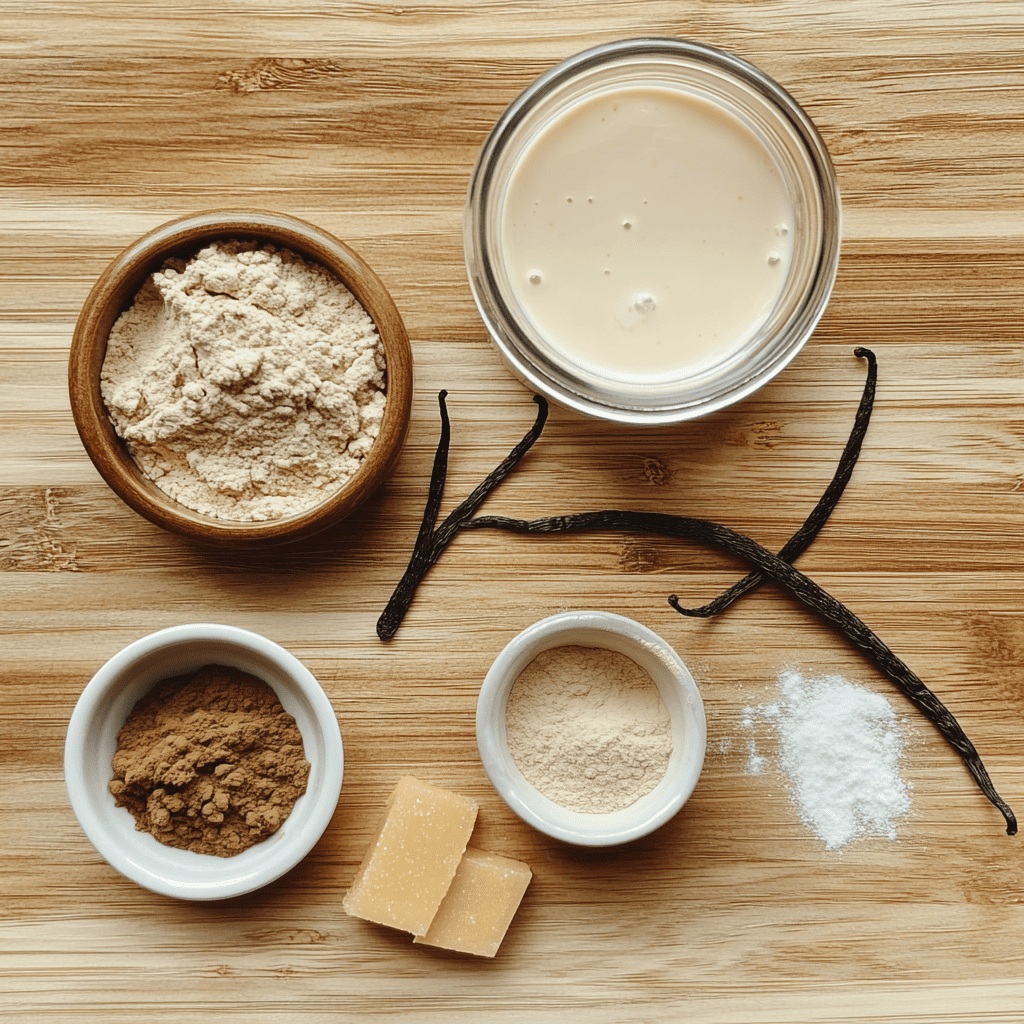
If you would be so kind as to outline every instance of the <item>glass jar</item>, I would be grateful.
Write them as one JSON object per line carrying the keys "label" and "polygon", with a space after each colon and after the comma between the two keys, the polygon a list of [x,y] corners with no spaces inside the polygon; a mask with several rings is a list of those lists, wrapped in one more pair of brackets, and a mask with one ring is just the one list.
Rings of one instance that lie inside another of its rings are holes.
{"label": "glass jar", "polygon": [[778,374],[798,354],[824,312],[837,271],[842,211],[836,178],[826,147],[809,118],[792,97],[760,70],[734,56],[701,44],[673,39],[634,39],[602,45],[569,58],[540,77],[511,104],[486,139],[471,179],[464,221],[465,260],[474,298],[491,337],[511,370],[526,386],[579,413],[624,424],[666,424],[691,419],[738,402]]}

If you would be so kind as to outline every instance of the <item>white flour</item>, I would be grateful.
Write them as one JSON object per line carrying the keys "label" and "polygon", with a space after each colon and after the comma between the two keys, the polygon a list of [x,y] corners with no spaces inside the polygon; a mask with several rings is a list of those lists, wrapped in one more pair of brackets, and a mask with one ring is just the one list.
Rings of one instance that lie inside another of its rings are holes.
{"label": "white flour", "polygon": [[[899,772],[904,743],[900,724],[887,698],[835,675],[811,680],[789,670],[779,677],[780,699],[765,705],[745,708],[743,726],[751,730],[759,720],[770,724],[778,735],[780,764],[787,774],[801,820],[831,849],[838,849],[854,839],[872,835],[895,839],[897,820],[909,812],[911,804],[909,791]],[[751,740],[747,771],[757,775],[768,765]]]}
{"label": "white flour", "polygon": [[672,750],[671,719],[658,690],[648,673],[625,655],[597,648],[562,646],[540,653],[521,673],[512,687],[506,706],[506,725],[509,750],[523,775],[537,790],[562,807],[584,813],[602,813],[626,807],[654,789],[665,775]]}
{"label": "white flour", "polygon": [[353,475],[378,434],[385,404],[384,353],[373,321],[345,287],[328,271],[286,250],[230,241],[210,244],[187,263],[171,263],[150,278],[110,332],[100,388],[115,427],[145,475],[178,502],[201,513],[228,520],[263,521],[295,514],[318,504]]}

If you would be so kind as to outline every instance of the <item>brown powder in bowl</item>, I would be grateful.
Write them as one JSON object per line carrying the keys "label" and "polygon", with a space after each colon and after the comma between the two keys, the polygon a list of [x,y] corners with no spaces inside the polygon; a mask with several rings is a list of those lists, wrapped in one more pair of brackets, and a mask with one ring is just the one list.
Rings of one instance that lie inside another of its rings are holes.
{"label": "brown powder in bowl", "polygon": [[126,807],[136,819],[136,829],[152,833],[163,845],[228,858],[267,838],[279,829],[306,788],[310,770],[294,718],[285,711],[272,688],[260,679],[232,667],[208,665],[191,674],[167,679],[154,686],[135,706],[118,735],[118,746],[111,762],[114,776],[108,787],[118,806]]}

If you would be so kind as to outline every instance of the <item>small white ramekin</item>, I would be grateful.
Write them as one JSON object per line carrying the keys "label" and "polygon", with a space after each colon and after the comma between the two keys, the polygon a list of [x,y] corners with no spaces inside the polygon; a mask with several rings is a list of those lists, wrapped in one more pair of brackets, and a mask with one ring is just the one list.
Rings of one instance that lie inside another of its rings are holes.
{"label": "small white ramekin", "polygon": [[[554,615],[539,621],[512,639],[495,659],[482,684],[477,706],[476,733],[482,763],[496,791],[520,818],[543,833],[575,845],[598,847],[624,843],[648,834],[666,823],[681,809],[694,790],[703,768],[706,746],[706,720],[700,693],[688,669],[673,648],[650,629],[624,616],[596,611],[575,611]],[[673,748],[666,774],[654,790],[626,808],[610,813],[589,814],[569,810],[548,799],[524,778],[508,748],[505,713],[508,696],[521,671],[542,651],[566,645],[603,648],[626,655],[647,671],[655,683],[671,716]]]}
{"label": "small white ramekin", "polygon": [[[311,851],[331,820],[340,795],[344,761],[341,734],[333,707],[314,676],[291,653],[263,636],[229,625],[189,624],[164,629],[130,644],[101,667],[84,689],[71,716],[65,744],[65,780],[73,810],[88,838],[111,866],[140,885],[157,893],[188,900],[213,900],[242,895],[271,883],[298,864]],[[234,856],[223,858],[165,846],[149,833],[137,831],[134,818],[126,808],[117,806],[108,789],[118,733],[138,700],[159,681],[196,670],[206,664],[221,664],[253,674],[271,686],[301,732],[305,755],[311,767],[306,791],[280,829],[267,839]]]}

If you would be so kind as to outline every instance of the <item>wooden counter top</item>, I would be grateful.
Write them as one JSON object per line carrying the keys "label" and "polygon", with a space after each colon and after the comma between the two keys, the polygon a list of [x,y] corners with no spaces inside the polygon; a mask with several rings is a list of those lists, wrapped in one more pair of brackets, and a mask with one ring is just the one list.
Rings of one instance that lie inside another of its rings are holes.
{"label": "wooden counter top", "polygon": [[[373,627],[408,560],[422,511],[438,430],[437,391],[448,389],[453,441],[444,510],[465,497],[534,420],[531,396],[503,367],[474,308],[462,261],[461,214],[469,173],[487,131],[517,93],[556,61],[598,42],[646,34],[691,37],[738,53],[787,86],[815,120],[834,158],[844,201],[843,251],[833,298],[816,333],[793,365],[754,397],[698,422],[654,430],[618,429],[553,409],[542,438],[483,511],[523,517],[612,507],[674,512],[722,521],[778,551],[824,491],[846,440],[864,381],[856,345],[878,353],[878,401],[848,492],[798,566],[863,618],[948,703],[978,747],[1003,797],[1024,814],[1024,9],[1018,0],[716,2],[368,3],[237,5],[114,3],[18,4],[3,0],[0,46],[0,439],[0,1016],[27,1022],[547,1022],[1002,1024],[1024,1018],[1024,854],[949,747],[872,664],[792,598],[767,585],[714,621],[683,619],[665,598],[701,604],[742,572],[736,561],[686,542],[623,534],[536,538],[485,532],[460,535],[426,579],[394,641],[379,642]],[[410,438],[392,482],[366,510],[322,538],[257,558],[205,551],[149,525],[114,497],[83,452],[67,403],[66,360],[77,313],[106,263],[140,234],[173,217],[229,204],[272,209],[309,219],[357,248],[390,288],[412,337],[417,376]],[[123,646],[153,630],[191,620],[236,623],[278,641],[312,669],[333,702],[345,741],[346,775],[337,814],[321,841],[297,869],[264,891],[216,905],[174,902],[135,886],[102,861],[74,819],[62,777],[63,740],[74,702],[93,673]],[[579,607],[616,611],[641,621],[674,644],[702,687],[710,731],[704,775],[685,810],[654,835],[617,851],[574,850],[531,831],[492,792],[473,736],[476,693],[493,656],[521,629],[552,612]],[[403,936],[344,916],[341,905],[385,797],[404,773],[474,796],[482,805],[474,845],[527,861],[536,876],[497,958],[490,962],[411,945]],[[744,709],[773,700],[782,669],[841,676],[888,697],[903,724],[912,808],[891,838],[871,837],[831,851],[800,818],[766,732],[744,729]],[[752,737],[772,767],[752,775],[747,760]]]}

